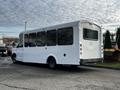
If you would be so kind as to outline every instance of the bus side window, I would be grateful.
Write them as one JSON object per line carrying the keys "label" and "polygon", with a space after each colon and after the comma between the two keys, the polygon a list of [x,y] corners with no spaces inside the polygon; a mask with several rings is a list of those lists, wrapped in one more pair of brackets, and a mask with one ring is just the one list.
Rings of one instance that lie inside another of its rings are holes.
{"label": "bus side window", "polygon": [[22,48],[23,46],[23,44],[19,43],[17,46],[17,48]]}
{"label": "bus side window", "polygon": [[24,46],[27,47],[29,46],[29,36],[30,35],[26,34],[24,36]]}
{"label": "bus side window", "polygon": [[23,34],[22,32],[19,36],[19,42],[17,46],[15,47],[18,48],[22,48],[23,46]]}
{"label": "bus side window", "polygon": [[30,33],[29,36],[29,47],[35,47],[36,45],[36,33]]}
{"label": "bus side window", "polygon": [[16,48],[19,48],[19,44],[18,44]]}
{"label": "bus side window", "polygon": [[50,30],[48,31],[47,32],[47,46],[55,46],[57,42],[56,37],[56,30]]}
{"label": "bus side window", "polygon": [[45,46],[46,44],[46,32],[44,31],[40,32],[38,32],[37,35],[36,45],[39,46]]}
{"label": "bus side window", "polygon": [[64,28],[58,29],[58,45],[72,45],[73,43],[73,27],[68,27]]}

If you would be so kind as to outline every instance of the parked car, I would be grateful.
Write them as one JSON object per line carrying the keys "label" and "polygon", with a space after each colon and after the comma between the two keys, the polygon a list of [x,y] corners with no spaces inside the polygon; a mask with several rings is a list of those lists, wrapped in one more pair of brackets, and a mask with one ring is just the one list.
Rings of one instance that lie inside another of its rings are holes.
{"label": "parked car", "polygon": [[2,56],[6,56],[7,54],[7,48],[4,46],[0,46],[0,55]]}
{"label": "parked car", "polygon": [[6,46],[7,52],[7,56],[11,56],[12,52],[12,46],[10,45],[8,46]]}

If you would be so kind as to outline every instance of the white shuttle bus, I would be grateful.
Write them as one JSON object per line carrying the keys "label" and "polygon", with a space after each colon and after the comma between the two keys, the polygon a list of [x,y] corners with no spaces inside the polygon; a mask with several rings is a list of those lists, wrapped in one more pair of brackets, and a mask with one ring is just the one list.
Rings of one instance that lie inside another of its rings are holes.
{"label": "white shuttle bus", "polygon": [[73,22],[59,25],[48,27],[30,31],[23,32],[19,34],[20,41],[16,48],[13,48],[11,57],[14,63],[18,61],[22,62],[31,63],[35,63],[48,64],[49,67],[54,69],[57,64],[68,65],[73,65],[75,66],[80,65],[84,63],[88,63],[102,61],[103,55],[103,49],[102,34],[100,26],[94,23],[86,21],[75,21],[77,22]]}

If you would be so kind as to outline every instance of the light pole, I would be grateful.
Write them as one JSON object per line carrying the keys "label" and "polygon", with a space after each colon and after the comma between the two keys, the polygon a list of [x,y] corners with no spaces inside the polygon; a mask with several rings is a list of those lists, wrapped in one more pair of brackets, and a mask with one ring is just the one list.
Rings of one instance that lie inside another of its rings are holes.
{"label": "light pole", "polygon": [[23,47],[25,46],[24,43],[25,45],[24,41],[25,43],[24,35],[25,37],[24,33],[25,34],[27,26],[27,21],[25,21],[24,26],[23,38]]}
{"label": "light pole", "polygon": [[27,21],[25,21],[25,33],[26,31]]}

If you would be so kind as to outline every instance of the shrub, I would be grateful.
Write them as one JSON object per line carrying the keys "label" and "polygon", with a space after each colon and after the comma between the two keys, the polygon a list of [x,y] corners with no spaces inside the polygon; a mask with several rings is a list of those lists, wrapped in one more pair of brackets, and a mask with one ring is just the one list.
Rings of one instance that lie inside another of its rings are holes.
{"label": "shrub", "polygon": [[117,43],[119,50],[120,48],[120,28],[118,28],[116,34],[116,43]]}
{"label": "shrub", "polygon": [[104,49],[111,49],[112,47],[112,45],[110,37],[110,32],[107,30],[105,34],[104,47]]}

